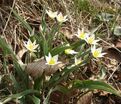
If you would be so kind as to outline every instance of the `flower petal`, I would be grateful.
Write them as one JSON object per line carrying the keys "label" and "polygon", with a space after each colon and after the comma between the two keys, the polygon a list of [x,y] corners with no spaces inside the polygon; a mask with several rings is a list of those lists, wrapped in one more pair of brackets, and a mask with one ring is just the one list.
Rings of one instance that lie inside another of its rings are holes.
{"label": "flower petal", "polygon": [[54,56],[53,57],[56,62],[58,61],[58,55],[56,55]]}

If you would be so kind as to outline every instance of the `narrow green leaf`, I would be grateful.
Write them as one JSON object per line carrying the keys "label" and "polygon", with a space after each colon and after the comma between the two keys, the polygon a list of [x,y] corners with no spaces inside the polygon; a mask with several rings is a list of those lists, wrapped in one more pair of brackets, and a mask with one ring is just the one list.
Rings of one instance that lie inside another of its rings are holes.
{"label": "narrow green leaf", "polygon": [[15,58],[14,52],[12,50],[9,46],[5,41],[4,39],[0,37],[0,47],[2,48],[4,53],[6,54],[10,54]]}
{"label": "narrow green leaf", "polygon": [[16,62],[14,62],[14,66],[18,76],[21,80],[22,81],[22,85],[20,86],[22,86],[24,90],[29,86],[28,82],[29,83],[28,79],[29,81],[28,75],[21,69],[20,65]]}
{"label": "narrow green leaf", "polygon": [[29,30],[31,34],[32,30],[32,29],[30,25],[20,16],[18,14],[14,9],[13,12],[14,16],[15,15],[19,22],[21,22],[24,27],[28,30]]}
{"label": "narrow green leaf", "polygon": [[33,95],[34,96],[29,96],[29,97],[33,102],[35,104],[40,104],[40,99],[37,97]]}
{"label": "narrow green leaf", "polygon": [[44,73],[43,75],[34,80],[34,89],[38,90],[39,92],[42,87],[44,77]]}
{"label": "narrow green leaf", "polygon": [[61,92],[65,94],[67,94],[69,92],[69,88],[68,90],[65,86],[57,85],[55,89],[56,90]]}
{"label": "narrow green leaf", "polygon": [[52,55],[56,55],[60,53],[64,52],[65,49],[72,48],[69,46],[61,45],[57,47],[56,47],[51,50]]}
{"label": "narrow green leaf", "polygon": [[43,43],[43,49],[44,55],[47,55],[48,53],[48,49],[49,51],[48,46],[48,44],[46,40],[44,40]]}
{"label": "narrow green leaf", "polygon": [[32,93],[39,93],[41,92],[34,90],[30,89],[25,91],[24,91],[20,93],[11,95],[6,98],[2,100],[1,99],[2,104],[5,104],[10,101],[14,99],[20,99],[25,96]]}
{"label": "narrow green leaf", "polygon": [[41,24],[43,31],[41,32],[45,33],[47,26],[45,18],[46,10],[44,8],[44,12],[42,14],[42,26]]}
{"label": "narrow green leaf", "polygon": [[80,40],[78,41],[77,41],[72,44],[71,45],[72,48],[76,49],[76,48],[81,46],[86,43],[85,42],[84,40]]}
{"label": "narrow green leaf", "polygon": [[78,68],[77,66],[72,67],[70,66],[71,67],[66,67],[62,70],[64,71],[61,71],[61,72],[54,75],[47,84],[48,87],[49,84],[54,86],[61,82],[64,78],[65,78],[72,72],[79,69]]}
{"label": "narrow green leaf", "polygon": [[82,81],[80,80],[76,80],[75,82],[74,80],[74,84],[73,88],[86,89],[92,90],[97,89],[106,91],[119,96],[121,97],[121,93],[114,88],[110,85],[104,82],[100,81],[86,80]]}
{"label": "narrow green leaf", "polygon": [[51,88],[48,93],[42,104],[50,104],[49,101],[50,96],[53,91],[55,91],[54,88]]}
{"label": "narrow green leaf", "polygon": [[12,75],[11,73],[10,78],[12,81],[14,85],[14,87],[16,90],[16,91],[20,89],[20,85],[16,80],[13,74]]}

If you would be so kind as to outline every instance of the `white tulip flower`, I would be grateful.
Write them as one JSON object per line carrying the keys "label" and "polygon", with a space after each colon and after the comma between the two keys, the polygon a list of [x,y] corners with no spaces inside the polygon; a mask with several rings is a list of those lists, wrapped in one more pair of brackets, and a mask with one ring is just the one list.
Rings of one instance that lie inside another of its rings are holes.
{"label": "white tulip flower", "polygon": [[92,45],[93,44],[94,45],[95,43],[96,45],[99,40],[95,40],[95,35],[93,34],[90,34],[86,35],[85,41],[89,44]]}
{"label": "white tulip flower", "polygon": [[36,40],[32,43],[30,39],[28,41],[24,43],[24,45],[28,51],[32,52],[36,52],[36,50],[35,50],[38,46],[38,44],[36,44]]}
{"label": "white tulip flower", "polygon": [[48,56],[45,56],[46,60],[47,63],[45,64],[50,65],[55,65],[61,62],[58,62],[58,55],[56,55],[52,57],[52,56],[49,52]]}
{"label": "white tulip flower", "polygon": [[59,13],[56,17],[57,21],[61,23],[67,21],[67,16],[63,16],[62,13]]}
{"label": "white tulip flower", "polygon": [[50,18],[54,19],[55,17],[56,19],[57,13],[58,12],[53,12],[50,10],[46,10],[46,12]]}
{"label": "white tulip flower", "polygon": [[93,57],[98,58],[98,57],[102,57],[107,53],[102,53],[102,46],[101,48],[97,48],[97,50],[95,45],[91,47],[91,50]]}

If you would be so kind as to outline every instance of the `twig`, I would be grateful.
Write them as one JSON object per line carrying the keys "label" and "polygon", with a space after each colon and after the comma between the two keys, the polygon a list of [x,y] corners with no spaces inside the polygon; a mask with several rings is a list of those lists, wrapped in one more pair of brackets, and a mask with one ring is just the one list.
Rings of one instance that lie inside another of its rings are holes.
{"label": "twig", "polygon": [[4,28],[2,34],[2,36],[3,34],[7,43],[7,40],[5,36],[5,31],[8,25],[12,12],[15,4],[15,0],[13,0],[13,2],[10,13],[9,14],[9,15]]}
{"label": "twig", "polygon": [[98,39],[105,43],[106,44],[117,50],[117,51],[121,53],[121,50],[120,50],[116,47],[113,45],[112,45],[104,40],[98,37]]}

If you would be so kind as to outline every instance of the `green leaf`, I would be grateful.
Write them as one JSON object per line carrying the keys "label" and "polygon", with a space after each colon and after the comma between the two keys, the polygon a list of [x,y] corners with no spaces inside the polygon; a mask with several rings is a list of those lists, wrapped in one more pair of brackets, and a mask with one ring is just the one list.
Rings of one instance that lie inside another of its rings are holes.
{"label": "green leaf", "polygon": [[24,27],[31,32],[32,32],[32,29],[30,25],[20,16],[18,14],[14,9],[13,12],[14,16],[15,15],[19,22],[21,22]]}
{"label": "green leaf", "polygon": [[21,80],[21,84],[22,83],[20,86],[22,86],[24,90],[28,88],[29,84],[28,85],[29,81],[29,77],[25,72],[25,70],[24,72],[18,63],[14,61],[13,66],[14,64],[15,71],[16,71],[18,76]]}
{"label": "green leaf", "polygon": [[65,49],[72,48],[69,46],[63,45],[59,45],[61,46],[56,47],[51,50],[52,55],[56,55],[63,52]]}
{"label": "green leaf", "polygon": [[42,104],[49,104],[49,99],[52,92],[55,91],[54,88],[51,88],[48,93]]}
{"label": "green leaf", "polygon": [[[79,69],[78,68],[77,66],[72,67],[70,66],[67,67],[66,67],[62,70],[64,71],[59,72],[61,73],[54,74],[52,78],[51,78],[47,84],[47,86],[51,85],[54,86],[61,82],[64,78],[65,78],[72,72]],[[60,78],[60,76],[61,76],[61,77]]]}
{"label": "green leaf", "polygon": [[[52,45],[53,38],[55,37],[57,38],[59,32],[60,25],[55,25],[51,28],[51,31],[47,34],[47,40],[50,48],[52,48],[51,44]],[[55,36],[55,34],[57,35]],[[57,34],[56,33],[57,33]]]}
{"label": "green leaf", "polygon": [[43,102],[43,104],[50,104],[49,101],[50,96],[52,92],[57,91],[59,91],[65,94],[69,92],[69,91],[66,87],[59,85],[54,88],[51,88],[48,93],[46,97]]}
{"label": "green leaf", "polygon": [[113,19],[114,15],[109,13],[103,13],[105,12],[102,13],[96,16],[102,21],[106,21],[107,22]]}
{"label": "green leaf", "polygon": [[4,39],[0,37],[0,46],[3,50],[4,54],[10,54],[15,58],[14,52],[12,50],[9,46],[5,41]]}
{"label": "green leaf", "polygon": [[100,81],[87,80],[81,81],[82,80],[78,80],[74,81],[74,83],[73,88],[84,89],[92,90],[97,89],[109,92],[116,95],[121,97],[121,93],[114,88],[110,85],[104,82]]}
{"label": "green leaf", "polygon": [[48,43],[45,39],[43,42],[43,49],[44,55],[47,55],[48,53],[48,49],[49,51],[48,47]]}
{"label": "green leaf", "polygon": [[40,91],[42,88],[43,84],[44,74],[41,74],[43,75],[34,80],[34,89]]}
{"label": "green leaf", "polygon": [[5,104],[10,101],[14,99],[20,99],[25,96],[32,93],[40,93],[40,92],[35,90],[29,89],[30,90],[26,90],[20,93],[11,95],[6,98],[1,100],[2,104]]}
{"label": "green leaf", "polygon": [[34,96],[29,96],[29,97],[33,102],[35,104],[40,104],[40,99],[37,97],[33,95]]}
{"label": "green leaf", "polygon": [[15,90],[16,92],[20,89],[20,85],[15,78],[13,74],[10,74],[10,78],[12,81],[14,85]]}
{"label": "green leaf", "polygon": [[45,33],[47,26],[45,18],[46,12],[45,8],[44,11],[42,14],[42,26],[41,24],[43,31],[41,32]]}
{"label": "green leaf", "polygon": [[121,36],[121,26],[115,26],[114,31],[114,35],[119,36]]}
{"label": "green leaf", "polygon": [[60,85],[57,85],[55,88],[55,90],[59,91],[65,94],[67,94],[69,91],[70,90],[65,87]]}
{"label": "green leaf", "polygon": [[83,46],[81,45],[85,44],[85,41],[84,40],[81,40],[77,41],[72,44],[71,45],[72,48],[75,49],[78,47]]}
{"label": "green leaf", "polygon": [[[19,78],[24,82],[20,85],[23,85],[25,89],[27,86],[26,87],[27,83],[25,82],[28,82],[28,77],[25,73],[21,68],[17,61],[17,59],[13,51],[12,52],[12,48],[11,50],[10,48],[6,42],[0,37],[0,47],[2,48],[5,55],[7,54],[11,54],[13,58],[13,64],[15,69],[18,74]],[[15,78],[11,76],[11,78],[15,83],[14,83],[16,87],[18,86],[16,82],[15,82]]]}

